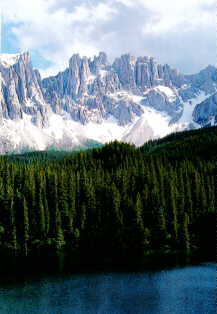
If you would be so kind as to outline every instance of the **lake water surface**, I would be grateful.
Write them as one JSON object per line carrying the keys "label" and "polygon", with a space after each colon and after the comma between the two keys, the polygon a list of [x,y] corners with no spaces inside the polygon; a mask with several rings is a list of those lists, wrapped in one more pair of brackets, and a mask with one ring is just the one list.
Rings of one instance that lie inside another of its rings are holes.
{"label": "lake water surface", "polygon": [[177,268],[162,270],[131,273],[112,273],[112,272],[88,274],[83,273],[71,275],[57,276],[41,276],[36,279],[31,278],[15,283],[6,284],[6,283],[0,285],[0,314],[29,314],[33,313],[48,314],[118,314],[122,313],[137,314],[143,313],[152,314],[212,314],[216,313],[216,263],[203,263],[197,266],[188,266]]}

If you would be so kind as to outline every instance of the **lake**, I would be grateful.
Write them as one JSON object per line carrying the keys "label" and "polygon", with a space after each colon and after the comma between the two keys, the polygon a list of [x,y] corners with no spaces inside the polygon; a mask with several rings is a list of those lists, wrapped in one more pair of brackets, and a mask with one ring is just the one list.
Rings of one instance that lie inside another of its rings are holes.
{"label": "lake", "polygon": [[48,314],[112,314],[129,313],[138,314],[142,313],[155,314],[212,314],[216,313],[216,264],[211,262],[198,265],[178,267],[170,269],[149,270],[140,272],[111,272],[89,273],[76,273],[78,274],[52,276],[42,275],[37,278],[30,277],[14,282],[7,283],[5,282],[0,284],[0,313],[3,314],[29,314],[33,313]]}

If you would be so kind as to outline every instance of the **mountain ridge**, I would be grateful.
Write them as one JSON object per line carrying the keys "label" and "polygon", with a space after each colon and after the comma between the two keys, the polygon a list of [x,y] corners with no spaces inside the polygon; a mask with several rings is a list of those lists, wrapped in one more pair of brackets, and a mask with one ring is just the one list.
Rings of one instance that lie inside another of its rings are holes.
{"label": "mountain ridge", "polygon": [[[29,52],[14,56],[6,55],[0,55],[0,80],[1,84],[0,99],[1,104],[0,111],[0,153],[14,150],[18,151],[25,147],[42,150],[54,146],[61,149],[70,149],[76,146],[83,145],[89,140],[94,140],[104,143],[117,139],[133,143],[139,146],[148,140],[160,137],[175,131],[200,127],[216,124],[217,111],[216,106],[216,67],[209,65],[197,74],[185,75],[167,65],[158,64],[152,57],[134,57],[128,54],[123,55],[110,64],[105,53],[101,52],[91,60],[86,57],[81,58],[77,53],[69,59],[69,67],[55,76],[42,79],[38,70],[33,69]],[[5,59],[9,60],[7,65]]]}

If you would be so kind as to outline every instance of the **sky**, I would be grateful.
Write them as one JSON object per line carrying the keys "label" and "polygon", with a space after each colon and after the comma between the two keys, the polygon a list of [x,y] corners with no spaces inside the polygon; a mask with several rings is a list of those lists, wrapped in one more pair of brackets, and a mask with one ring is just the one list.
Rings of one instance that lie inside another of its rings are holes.
{"label": "sky", "polygon": [[111,62],[122,54],[129,53],[135,56],[152,56],[160,63],[167,63],[185,73],[196,73],[209,64],[216,65],[217,49],[217,38],[216,19],[217,9],[216,0],[76,0],[0,0],[1,9],[3,13],[3,26],[2,53],[16,53],[28,50],[31,54],[33,66],[40,70],[43,77],[56,74],[67,67],[69,58],[75,53],[85,56],[92,57],[102,51],[106,52]]}

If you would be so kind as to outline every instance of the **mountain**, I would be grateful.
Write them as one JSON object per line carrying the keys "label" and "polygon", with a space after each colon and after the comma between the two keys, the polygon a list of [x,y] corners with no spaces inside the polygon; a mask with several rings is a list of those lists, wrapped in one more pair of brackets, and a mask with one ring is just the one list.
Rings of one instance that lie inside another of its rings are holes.
{"label": "mountain", "polygon": [[30,149],[44,150],[50,147],[54,147],[62,149],[70,149],[76,146],[84,146],[88,141],[92,140],[103,143],[116,139],[142,146],[147,140],[162,137],[172,132],[216,124],[216,86],[217,74],[215,66],[209,66],[197,74],[191,75],[185,75],[167,65],[158,64],[152,57],[134,57],[128,54],[123,55],[110,64],[105,53],[101,52],[92,59],[81,58],[77,53],[70,58],[68,68],[55,76],[42,79],[38,70],[33,69],[29,53],[13,55],[5,54],[0,54],[0,80],[1,84],[0,99],[0,153]]}
{"label": "mountain", "polygon": [[199,123],[204,126],[212,126],[217,124],[217,93],[214,94],[206,99],[201,103],[197,104],[193,113],[193,118]]}
{"label": "mountain", "polygon": [[25,114],[27,115],[31,115],[31,120],[35,125],[44,127],[46,125],[47,107],[45,103],[41,85],[41,80],[39,72],[37,70],[33,70],[30,59],[29,53],[25,53],[20,55],[1,55],[0,58],[1,90],[1,108],[0,115],[1,119],[13,120],[15,121],[23,118]]}

